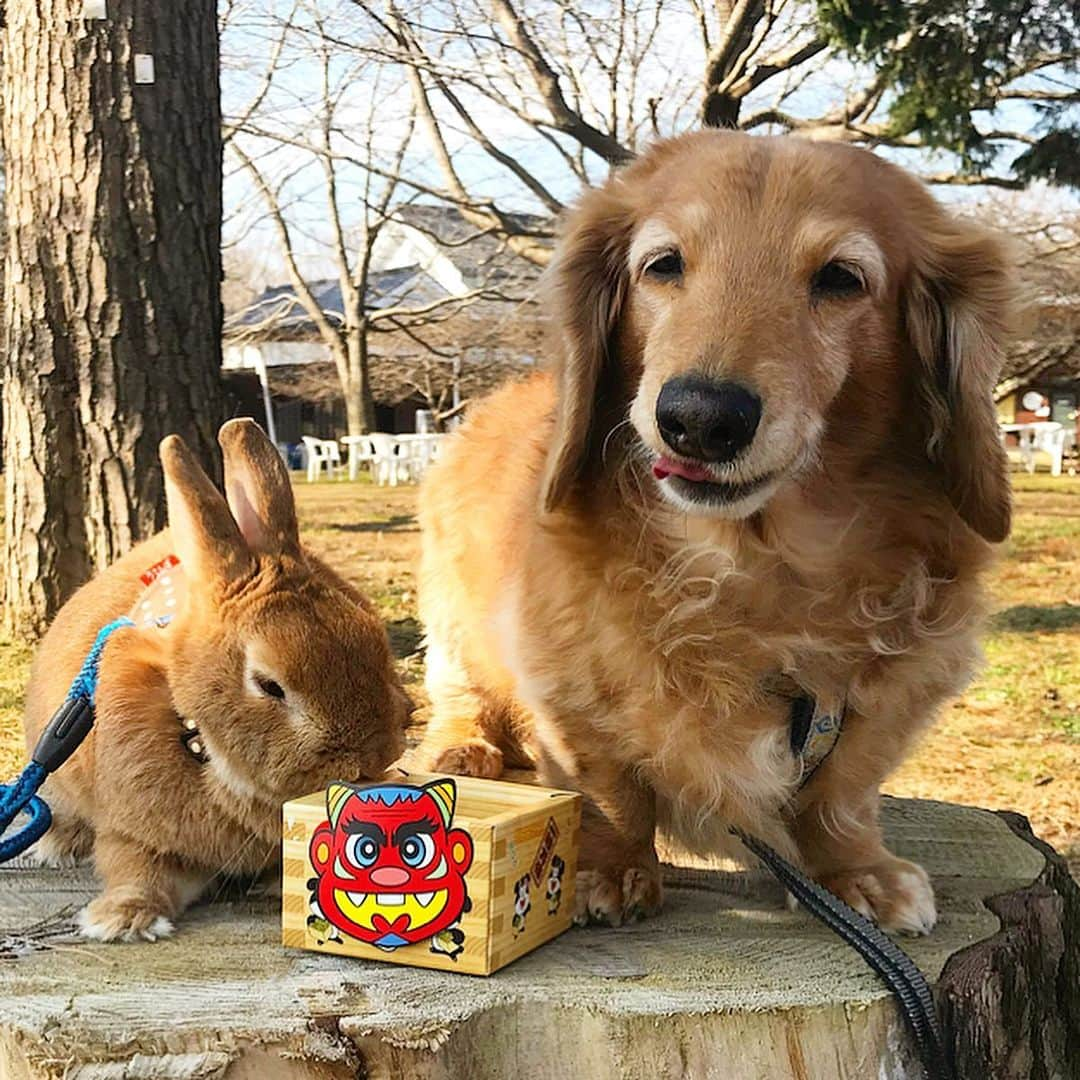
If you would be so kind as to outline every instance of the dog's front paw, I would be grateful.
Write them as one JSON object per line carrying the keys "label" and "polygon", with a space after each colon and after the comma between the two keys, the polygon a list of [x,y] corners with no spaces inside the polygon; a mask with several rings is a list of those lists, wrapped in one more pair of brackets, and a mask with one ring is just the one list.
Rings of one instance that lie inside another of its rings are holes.
{"label": "dog's front paw", "polygon": [[496,779],[502,775],[504,766],[503,754],[498,748],[482,739],[475,739],[461,744],[445,748],[434,757],[431,771],[485,779]]}
{"label": "dog's front paw", "polygon": [[867,867],[857,868],[824,878],[821,883],[862,914],[878,923],[883,929],[911,935],[926,935],[934,928],[937,918],[934,894],[928,875],[920,865],[887,855],[882,861]]}
{"label": "dog's front paw", "polygon": [[657,913],[662,905],[662,888],[659,866],[631,866],[621,870],[580,869],[576,876],[574,921],[578,926],[591,924],[617,926],[627,922],[634,922]]}
{"label": "dog's front paw", "polygon": [[77,922],[82,935],[92,940],[107,942],[122,941],[126,942],[141,941],[153,942],[171,935],[174,929],[171,919],[143,895],[133,894],[125,890],[118,895],[107,892],[94,900],[78,913]]}

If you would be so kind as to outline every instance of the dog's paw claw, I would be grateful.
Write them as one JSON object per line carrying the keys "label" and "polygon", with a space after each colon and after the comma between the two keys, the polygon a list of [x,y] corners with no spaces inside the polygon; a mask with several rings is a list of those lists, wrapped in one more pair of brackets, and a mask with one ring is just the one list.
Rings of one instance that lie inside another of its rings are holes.
{"label": "dog's paw claw", "polygon": [[895,858],[890,858],[871,866],[852,870],[823,879],[823,884],[861,914],[876,922],[885,930],[916,936],[928,935],[937,923],[937,915],[933,889],[926,871],[918,864]]}
{"label": "dog's paw claw", "polygon": [[479,739],[443,749],[434,759],[431,771],[485,779],[496,779],[502,775],[504,766],[503,754],[498,748],[483,740]]}
{"label": "dog's paw claw", "polygon": [[588,869],[577,871],[574,922],[578,926],[591,925],[619,926],[625,923],[636,922],[657,913],[662,905],[662,887],[658,867],[646,868],[634,866],[625,869],[622,873]]}

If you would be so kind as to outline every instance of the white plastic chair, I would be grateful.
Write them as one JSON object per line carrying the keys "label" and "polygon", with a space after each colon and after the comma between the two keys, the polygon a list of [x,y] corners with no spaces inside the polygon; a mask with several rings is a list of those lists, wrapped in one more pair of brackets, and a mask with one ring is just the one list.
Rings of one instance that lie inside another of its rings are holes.
{"label": "white plastic chair", "polygon": [[393,435],[386,433],[373,433],[368,436],[372,451],[372,473],[377,486],[397,486],[400,480],[407,480],[409,476],[408,463],[404,456],[399,453],[399,442]]}
{"label": "white plastic chair", "polygon": [[307,482],[316,482],[324,465],[330,478],[334,479],[337,471],[341,466],[341,459],[340,452],[337,442],[332,440],[322,440],[309,436],[303,436],[302,440],[307,454]]}
{"label": "white plastic chair", "polygon": [[418,482],[421,478],[428,463],[426,436],[415,435],[399,442],[399,452],[402,457],[404,467],[407,472],[409,481]]}
{"label": "white plastic chair", "polygon": [[1071,433],[1063,424],[1051,421],[1034,424],[1031,439],[1031,453],[1027,461],[1029,473],[1035,471],[1034,451],[1042,451],[1048,454],[1051,460],[1051,476],[1061,476],[1064,454],[1071,441],[1070,437]]}
{"label": "white plastic chair", "polygon": [[370,438],[366,436],[346,436],[340,440],[347,448],[348,477],[350,481],[355,481],[361,466],[374,463],[375,455]]}

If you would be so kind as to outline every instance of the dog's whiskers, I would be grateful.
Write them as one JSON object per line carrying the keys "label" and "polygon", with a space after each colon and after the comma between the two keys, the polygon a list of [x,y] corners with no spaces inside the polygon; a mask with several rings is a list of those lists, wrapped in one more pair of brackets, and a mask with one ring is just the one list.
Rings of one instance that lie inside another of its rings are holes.
{"label": "dog's whiskers", "polygon": [[608,432],[603,441],[601,448],[601,459],[602,463],[607,464],[607,456],[609,445],[616,434],[621,428],[629,426],[632,423],[628,417],[615,424]]}

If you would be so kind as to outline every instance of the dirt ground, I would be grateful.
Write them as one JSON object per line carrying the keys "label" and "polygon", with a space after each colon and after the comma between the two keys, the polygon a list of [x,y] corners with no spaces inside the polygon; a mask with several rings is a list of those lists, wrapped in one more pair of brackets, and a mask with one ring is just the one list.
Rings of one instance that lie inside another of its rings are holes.
{"label": "dirt ground", "polygon": [[[1080,869],[1080,479],[1017,475],[1014,531],[992,580],[999,608],[986,637],[987,667],[965,695],[946,710],[914,756],[889,780],[885,789],[893,793],[1017,810],[1029,816],[1037,832],[1069,857],[1075,875]],[[414,567],[419,548],[415,488],[373,488],[368,482],[297,484],[298,504],[306,541],[368,594],[383,612],[412,693],[422,699],[421,631],[416,618]],[[10,775],[24,757],[19,719],[30,651],[18,643],[0,641],[0,777]]]}

